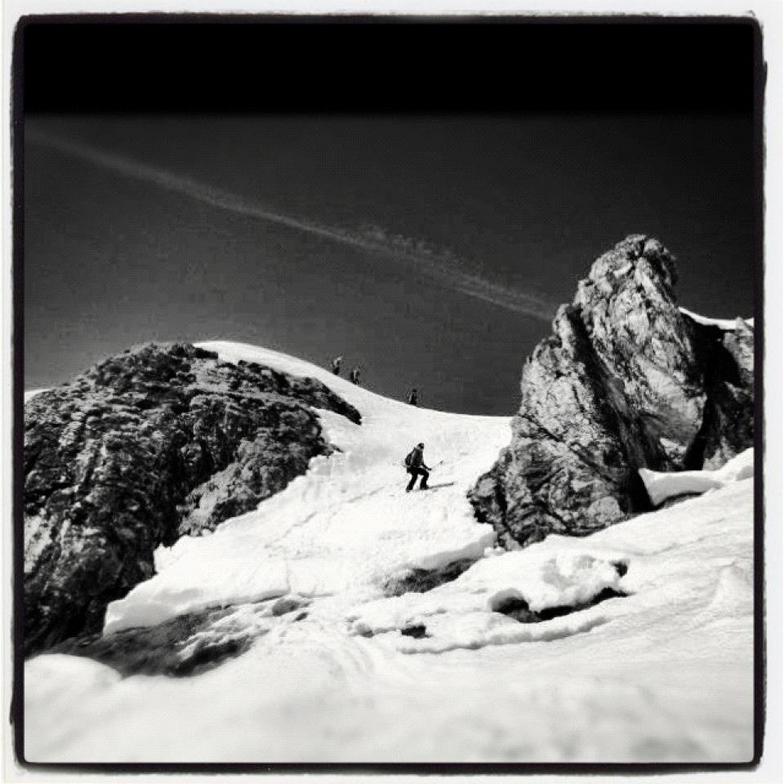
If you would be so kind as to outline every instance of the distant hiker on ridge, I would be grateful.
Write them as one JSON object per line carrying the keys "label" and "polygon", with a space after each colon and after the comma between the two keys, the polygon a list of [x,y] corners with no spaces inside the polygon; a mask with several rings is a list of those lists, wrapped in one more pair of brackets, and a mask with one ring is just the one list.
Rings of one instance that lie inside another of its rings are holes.
{"label": "distant hiker on ridge", "polygon": [[332,360],[331,367],[332,373],[336,375],[340,375],[341,368],[341,364],[343,357],[339,356]]}
{"label": "distant hiker on ridge", "polygon": [[359,385],[360,383],[359,378],[360,380],[360,366],[355,366],[350,372],[349,378],[352,383]]}
{"label": "distant hiker on ridge", "polygon": [[407,401],[410,404],[416,406],[418,405],[418,392],[416,388],[412,388],[408,396]]}
{"label": "distant hiker on ridge", "polygon": [[423,458],[424,443],[419,443],[406,457],[404,462],[407,471],[411,476],[411,480],[406,488],[406,492],[410,492],[413,488],[418,476],[422,477],[420,482],[419,489],[428,489],[428,481],[430,468],[425,465]]}

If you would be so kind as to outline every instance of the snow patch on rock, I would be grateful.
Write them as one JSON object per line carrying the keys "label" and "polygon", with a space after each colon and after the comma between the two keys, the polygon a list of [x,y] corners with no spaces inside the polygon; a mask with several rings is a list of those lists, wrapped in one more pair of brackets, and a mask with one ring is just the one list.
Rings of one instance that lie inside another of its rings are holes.
{"label": "snow patch on rock", "polygon": [[748,449],[727,462],[723,467],[713,470],[670,472],[659,472],[644,468],[639,469],[639,474],[643,481],[652,503],[657,507],[671,498],[687,495],[701,494],[721,487],[728,483],[754,477],[754,449]]}
{"label": "snow patch on rock", "polygon": [[455,580],[425,594],[411,593],[366,603],[347,618],[354,633],[367,636],[424,624],[431,638],[414,646],[401,642],[403,652],[429,652],[547,639],[554,633],[561,637],[574,628],[582,628],[584,619],[559,621],[551,628],[545,623],[541,629],[524,631],[508,623],[510,619],[497,617],[503,604],[510,599],[524,600],[534,613],[550,608],[585,604],[606,589],[620,590],[621,576],[612,559],[578,551],[552,553],[552,548],[540,543],[524,550],[506,553],[497,557],[480,560]]}
{"label": "snow patch on rock", "polygon": [[739,317],[735,319],[725,319],[706,317],[689,310],[681,306],[679,310],[694,321],[705,326],[715,326],[723,330],[734,330],[738,328],[738,322],[740,321],[751,327],[754,326],[754,318],[743,319]]}
{"label": "snow patch on rock", "polygon": [[47,391],[47,388],[36,388],[38,389],[26,390],[24,392],[24,397],[23,399],[25,404],[36,396],[42,393]]}

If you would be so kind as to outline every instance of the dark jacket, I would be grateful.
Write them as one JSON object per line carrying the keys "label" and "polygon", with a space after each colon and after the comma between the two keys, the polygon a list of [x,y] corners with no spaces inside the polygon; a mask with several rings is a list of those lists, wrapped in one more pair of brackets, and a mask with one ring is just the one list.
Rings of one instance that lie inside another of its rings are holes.
{"label": "dark jacket", "polygon": [[423,450],[417,446],[412,451],[411,461],[408,470],[412,471],[419,468],[424,468],[428,470],[430,469],[424,464],[423,455]]}

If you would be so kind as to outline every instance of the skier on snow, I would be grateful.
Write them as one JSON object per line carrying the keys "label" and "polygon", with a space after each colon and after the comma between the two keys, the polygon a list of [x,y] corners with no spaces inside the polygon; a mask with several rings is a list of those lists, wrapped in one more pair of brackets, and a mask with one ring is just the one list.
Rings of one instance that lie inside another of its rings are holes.
{"label": "skier on snow", "polygon": [[355,366],[350,372],[350,381],[356,385],[360,385],[360,366]]}
{"label": "skier on snow", "polygon": [[413,488],[418,476],[422,477],[420,482],[419,489],[428,489],[429,472],[431,469],[424,463],[423,456],[424,443],[420,443],[405,457],[405,464],[407,472],[411,475],[411,480],[406,488],[406,492],[410,492]]}
{"label": "skier on snow", "polygon": [[412,388],[408,396],[407,401],[410,404],[416,406],[418,405],[418,392],[416,388]]}
{"label": "skier on snow", "polygon": [[339,356],[332,360],[331,367],[333,374],[340,375],[341,368],[341,364],[343,357]]}

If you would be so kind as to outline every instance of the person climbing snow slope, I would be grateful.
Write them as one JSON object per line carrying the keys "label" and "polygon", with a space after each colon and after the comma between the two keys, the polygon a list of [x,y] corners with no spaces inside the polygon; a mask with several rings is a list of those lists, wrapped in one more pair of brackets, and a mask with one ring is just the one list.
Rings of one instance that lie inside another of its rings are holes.
{"label": "person climbing snow slope", "polygon": [[418,476],[422,477],[420,482],[419,489],[427,489],[430,469],[424,462],[423,455],[424,443],[418,443],[405,458],[405,464],[407,472],[411,475],[411,480],[406,488],[406,492],[410,492],[413,488]]}

